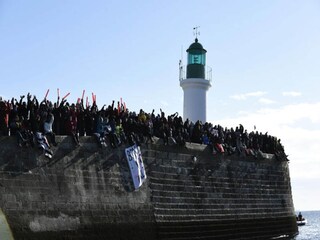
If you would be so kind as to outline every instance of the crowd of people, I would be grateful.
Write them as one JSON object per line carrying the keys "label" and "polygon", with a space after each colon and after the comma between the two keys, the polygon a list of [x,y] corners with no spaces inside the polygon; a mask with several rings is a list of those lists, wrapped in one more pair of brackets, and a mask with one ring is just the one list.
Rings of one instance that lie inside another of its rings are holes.
{"label": "crowd of people", "polygon": [[121,102],[112,102],[109,106],[104,105],[99,109],[94,98],[92,105],[84,104],[83,99],[78,99],[77,103],[70,104],[65,98],[52,102],[44,98],[40,103],[36,97],[29,94],[20,97],[20,99],[0,100],[0,136],[16,135],[18,146],[32,146],[36,145],[43,149],[45,155],[51,158],[53,153],[50,145],[57,145],[55,135],[71,135],[76,147],[80,145],[79,136],[95,136],[101,148],[108,146],[115,148],[125,143],[130,145],[153,142],[153,136],[163,139],[164,145],[178,145],[183,146],[188,142],[210,145],[213,154],[236,154],[251,155],[257,157],[263,153],[275,154],[280,159],[286,159],[283,147],[279,139],[266,133],[252,132],[248,133],[241,124],[234,129],[228,129],[211,123],[198,121],[194,123],[187,119],[183,121],[182,117],[177,113],[168,116],[160,109],[160,114],[155,114],[154,110],[150,113],[146,113],[142,109],[137,113],[131,111]]}

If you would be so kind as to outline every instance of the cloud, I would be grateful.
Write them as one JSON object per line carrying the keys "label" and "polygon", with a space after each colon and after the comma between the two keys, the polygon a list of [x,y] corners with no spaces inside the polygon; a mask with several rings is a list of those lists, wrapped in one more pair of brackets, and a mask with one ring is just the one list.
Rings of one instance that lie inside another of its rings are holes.
{"label": "cloud", "polygon": [[298,97],[302,95],[302,93],[300,92],[293,91],[289,91],[287,92],[282,92],[282,95],[286,97],[288,96],[291,97]]}
{"label": "cloud", "polygon": [[267,104],[265,105],[276,103],[276,102],[270,99],[264,98],[260,98],[258,101],[263,104]]}
{"label": "cloud", "polygon": [[[315,125],[320,123],[320,102],[316,103],[302,103],[298,104],[286,105],[281,107],[267,108],[262,108],[258,110],[249,112],[251,111],[242,112],[241,116],[236,117],[228,119],[222,119],[222,121],[229,125],[232,124],[238,124],[242,122],[246,122],[250,125],[260,125],[266,128],[271,128],[278,127],[282,128],[284,126],[296,127],[297,128],[302,126],[299,125],[301,120],[309,120],[309,122]],[[216,122],[216,120],[212,122]]]}
{"label": "cloud", "polygon": [[260,91],[255,91],[257,92],[253,92],[242,94],[238,94],[230,96],[230,98],[237,100],[245,100],[250,97],[260,97],[268,93]]}

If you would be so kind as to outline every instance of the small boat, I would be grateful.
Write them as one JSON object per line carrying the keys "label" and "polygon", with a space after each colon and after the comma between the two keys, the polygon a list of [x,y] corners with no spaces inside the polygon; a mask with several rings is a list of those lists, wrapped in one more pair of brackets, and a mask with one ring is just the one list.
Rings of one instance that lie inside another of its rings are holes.
{"label": "small boat", "polygon": [[299,226],[301,226],[306,225],[307,221],[302,215],[300,211],[297,217],[296,218],[298,227]]}
{"label": "small boat", "polygon": [[305,218],[300,219],[302,220],[297,220],[297,225],[300,226],[306,225],[307,221]]}

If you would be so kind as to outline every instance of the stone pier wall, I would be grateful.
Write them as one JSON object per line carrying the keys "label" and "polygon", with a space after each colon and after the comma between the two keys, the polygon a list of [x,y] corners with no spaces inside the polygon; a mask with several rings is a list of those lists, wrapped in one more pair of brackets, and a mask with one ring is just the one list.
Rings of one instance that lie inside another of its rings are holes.
{"label": "stone pier wall", "polygon": [[186,149],[177,151],[173,150],[167,151],[163,148],[159,150],[146,150],[145,155],[151,159],[156,159],[155,163],[149,167],[149,180],[155,217],[159,230],[159,239],[268,239],[279,236],[286,235],[292,236],[296,234],[297,229],[292,199],[288,163],[275,160],[272,155],[265,155],[265,158],[259,159],[235,156],[230,157],[213,155],[202,145],[193,145]]}
{"label": "stone pier wall", "polygon": [[52,159],[47,158],[36,148],[18,148],[14,137],[0,137],[0,206],[8,221],[15,239],[149,239],[266,239],[280,235],[294,235],[297,231],[292,199],[288,163],[275,160],[271,157],[264,159],[253,159],[246,157],[212,155],[206,146],[188,143],[187,147],[163,146],[160,140],[153,144],[141,146],[144,161],[147,173],[147,180],[139,190],[134,191],[132,185],[123,146],[116,149],[106,148],[99,148],[93,137],[81,137],[81,146],[76,148],[69,137],[58,137],[58,146],[53,148],[54,155]]}

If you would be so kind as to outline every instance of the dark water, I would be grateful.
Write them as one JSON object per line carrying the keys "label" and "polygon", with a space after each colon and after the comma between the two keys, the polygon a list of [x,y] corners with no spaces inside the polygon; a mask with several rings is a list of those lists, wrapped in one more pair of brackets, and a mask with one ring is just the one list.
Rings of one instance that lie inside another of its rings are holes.
{"label": "dark water", "polygon": [[303,217],[307,219],[307,224],[303,226],[300,226],[298,227],[299,233],[293,240],[320,240],[320,211],[307,211],[303,212],[302,210],[301,214],[302,212]]}

